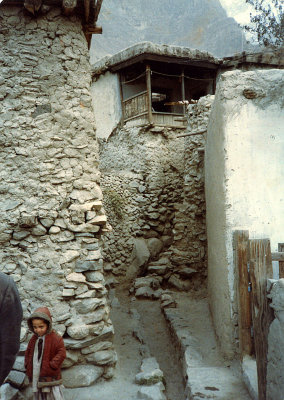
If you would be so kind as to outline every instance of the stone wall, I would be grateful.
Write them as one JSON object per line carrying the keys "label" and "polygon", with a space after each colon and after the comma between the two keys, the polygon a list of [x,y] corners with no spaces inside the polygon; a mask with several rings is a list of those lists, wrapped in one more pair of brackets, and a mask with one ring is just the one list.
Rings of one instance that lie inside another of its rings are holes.
{"label": "stone wall", "polygon": [[175,204],[182,194],[183,174],[183,142],[176,138],[177,132],[173,130],[164,128],[125,128],[118,131],[106,141],[102,141],[100,154],[102,177],[102,187],[105,198],[105,205],[113,230],[104,236],[104,253],[106,262],[105,269],[114,275],[133,276],[145,273],[144,267],[150,259],[157,259],[160,253],[168,248],[171,242]]}
{"label": "stone wall", "polygon": [[[88,385],[102,375],[109,377],[111,368],[117,362],[112,343],[113,328],[110,320],[104,281],[100,237],[106,226],[106,218],[102,203],[102,192],[99,185],[98,152],[90,91],[91,78],[87,47],[80,22],[75,16],[68,19],[61,15],[61,9],[53,9],[43,16],[36,18],[29,16],[19,8],[1,6],[0,27],[0,141],[1,157],[0,210],[0,260],[1,270],[13,277],[17,284],[21,296],[25,319],[38,306],[46,304],[52,311],[55,329],[63,335],[68,352],[64,367],[72,367],[66,376],[65,385],[70,387],[83,384],[75,379],[77,364],[88,364]],[[30,336],[24,321],[22,332],[22,351]]]}
{"label": "stone wall", "polygon": [[[104,236],[104,269],[108,275],[108,282],[110,286],[128,278],[147,277],[147,279],[138,278],[134,284],[133,292],[138,296],[159,298],[161,288],[169,285],[179,290],[187,290],[200,287],[206,279],[207,271],[204,182],[203,162],[204,158],[204,135],[182,137],[186,131],[164,127],[124,128],[118,130],[106,140],[100,141],[100,169],[102,173],[102,188],[105,200],[105,205],[113,230]],[[214,96],[207,96],[188,109],[192,131],[206,130],[209,114]]]}
{"label": "stone wall", "polygon": [[209,116],[211,111],[211,106],[214,100],[214,96],[209,95],[201,98],[196,104],[189,105],[187,110],[188,122],[188,126],[186,134],[201,132],[200,134],[191,136],[186,136],[184,146],[184,174],[183,201],[177,209],[175,213],[174,238],[171,248],[172,253],[171,257],[172,263],[176,265],[177,273],[184,266],[192,268],[192,274],[199,284],[205,281],[207,274],[207,248],[206,225],[206,210],[204,186],[204,149],[205,139]]}
{"label": "stone wall", "polygon": [[284,388],[283,374],[284,362],[284,334],[283,336],[284,329],[284,280],[283,278],[276,281],[270,281],[269,288],[269,292],[268,296],[271,300],[271,306],[273,309],[275,314],[275,318],[271,324],[269,330],[268,340],[267,377],[267,400],[280,400],[283,398]]}

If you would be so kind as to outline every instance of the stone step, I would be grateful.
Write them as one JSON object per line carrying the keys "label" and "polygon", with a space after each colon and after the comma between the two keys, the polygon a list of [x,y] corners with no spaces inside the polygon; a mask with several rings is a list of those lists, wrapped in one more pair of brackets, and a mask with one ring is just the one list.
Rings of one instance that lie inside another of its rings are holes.
{"label": "stone step", "polygon": [[186,400],[194,399],[195,400],[211,399],[230,400],[228,399],[237,400],[251,400],[251,399],[239,378],[233,375],[229,368],[225,367],[189,367],[187,370],[188,377],[186,390],[187,392]]}

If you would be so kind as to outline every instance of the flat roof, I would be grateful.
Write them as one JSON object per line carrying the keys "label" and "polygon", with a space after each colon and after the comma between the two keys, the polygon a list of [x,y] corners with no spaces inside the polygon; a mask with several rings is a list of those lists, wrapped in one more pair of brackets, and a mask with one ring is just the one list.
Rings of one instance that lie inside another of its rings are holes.
{"label": "flat roof", "polygon": [[93,75],[99,75],[109,70],[114,72],[141,61],[148,60],[166,62],[187,65],[193,65],[213,69],[217,69],[222,60],[214,57],[214,56],[207,52],[189,48],[177,46],[156,44],[149,42],[141,42],[127,48],[112,56],[107,56],[99,60],[91,66]]}
{"label": "flat roof", "polygon": [[167,63],[181,64],[189,66],[195,66],[213,69],[228,69],[237,68],[242,65],[253,65],[262,67],[283,68],[284,64],[284,48],[272,49],[266,48],[261,51],[253,52],[244,52],[236,54],[230,57],[226,57],[222,59],[217,58],[207,52],[179,46],[155,44],[151,42],[141,42],[122,50],[114,55],[102,58],[92,65],[92,76],[103,74],[107,71],[115,72],[142,61],[158,61]]}

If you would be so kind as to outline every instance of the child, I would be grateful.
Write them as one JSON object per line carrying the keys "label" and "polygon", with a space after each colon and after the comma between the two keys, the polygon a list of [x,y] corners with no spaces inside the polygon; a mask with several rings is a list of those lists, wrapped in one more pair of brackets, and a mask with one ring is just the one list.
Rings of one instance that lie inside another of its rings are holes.
{"label": "child", "polygon": [[35,310],[29,318],[28,323],[29,328],[35,333],[30,340],[25,355],[25,363],[26,373],[32,385],[34,400],[64,400],[62,392],[61,365],[66,356],[66,352],[63,340],[52,328],[52,320],[50,312],[47,307],[42,307]]}

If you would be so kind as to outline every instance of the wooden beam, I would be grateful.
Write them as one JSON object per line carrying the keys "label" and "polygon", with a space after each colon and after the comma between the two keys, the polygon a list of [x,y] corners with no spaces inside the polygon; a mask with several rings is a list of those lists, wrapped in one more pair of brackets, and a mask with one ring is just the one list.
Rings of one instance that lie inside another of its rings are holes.
{"label": "wooden beam", "polygon": [[212,63],[205,61],[192,60],[188,58],[181,58],[174,56],[157,55],[145,52],[145,53],[135,55],[133,58],[123,61],[111,67],[112,70],[115,71],[122,69],[138,62],[145,61],[157,61],[167,63],[181,64],[182,65],[195,67],[199,69],[199,71],[201,67],[205,71],[211,70],[212,74],[212,78],[213,81],[216,74],[214,70],[217,70],[219,64]]}
{"label": "wooden beam", "polygon": [[[185,99],[185,88],[184,73],[184,68],[182,68],[181,83],[181,88],[182,100],[184,103]],[[183,113],[185,116],[186,109],[185,105],[183,105]]]}
{"label": "wooden beam", "polygon": [[25,0],[24,3],[24,7],[30,12],[31,12],[34,16],[36,12],[38,12],[42,4],[42,0]]}
{"label": "wooden beam", "polygon": [[77,0],[63,0],[62,3],[63,11],[64,15],[66,15],[67,16],[72,14],[77,5]]}
{"label": "wooden beam", "polygon": [[234,231],[234,236],[235,262],[236,274],[238,285],[238,314],[239,336],[239,343],[241,360],[246,355],[251,355],[253,351],[253,343],[251,335],[252,322],[251,307],[251,302],[250,281],[248,268],[249,254],[249,232],[245,230]]}
{"label": "wooden beam", "polygon": [[[284,258],[280,260],[278,260],[279,262],[279,279],[284,278]],[[284,243],[278,243],[278,250],[279,252],[283,252],[284,251]],[[284,254],[284,253],[281,253],[283,254]]]}
{"label": "wooden beam", "polygon": [[96,24],[101,8],[103,0],[96,0],[95,5],[95,9],[94,14],[93,23]]}
{"label": "wooden beam", "polygon": [[90,0],[84,0],[84,12],[86,24],[88,24],[89,20],[90,12]]}
{"label": "wooden beam", "polygon": [[90,34],[102,34],[102,27],[89,25],[84,25],[84,27],[83,28],[85,33]]}
{"label": "wooden beam", "polygon": [[181,137],[192,136],[199,135],[207,132],[207,130],[203,130],[205,131],[200,131],[196,132],[188,133],[180,135],[175,136],[178,138]]}
{"label": "wooden beam", "polygon": [[269,305],[269,301],[267,297],[267,279],[272,279],[273,277],[270,243],[269,239],[255,239],[250,241],[250,275],[252,287],[252,314],[254,338],[258,379],[258,400],[266,400],[267,372],[268,333],[270,324],[274,318],[273,311]]}

